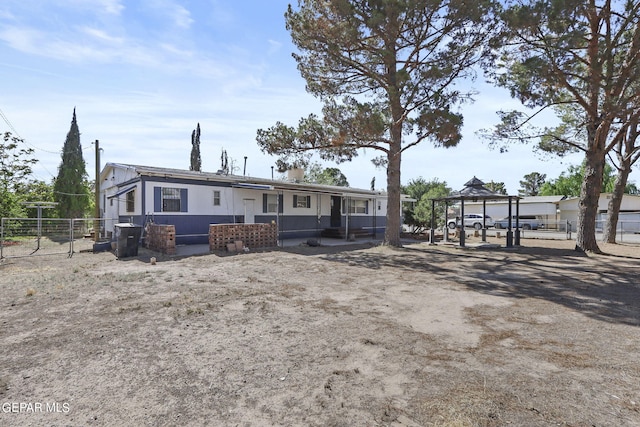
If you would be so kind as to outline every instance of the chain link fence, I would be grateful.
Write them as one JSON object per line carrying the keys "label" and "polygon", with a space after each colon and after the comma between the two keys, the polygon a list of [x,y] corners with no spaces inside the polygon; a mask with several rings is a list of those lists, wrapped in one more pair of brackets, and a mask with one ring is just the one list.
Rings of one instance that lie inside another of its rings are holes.
{"label": "chain link fence", "polygon": [[[577,221],[571,221],[563,220],[561,221],[549,221],[534,229],[520,229],[520,236],[523,238],[538,238],[560,240],[570,240],[576,238],[577,225]],[[622,220],[618,222],[616,230],[616,243],[640,244],[640,221],[628,220]],[[599,219],[596,223],[596,237],[598,241],[603,241],[604,233],[605,221]],[[493,236],[498,232],[505,236],[506,230],[493,228],[488,230],[488,235]],[[515,223],[512,228],[515,232]]]}
{"label": "chain link fence", "polygon": [[104,236],[105,219],[63,219],[41,218],[2,218],[0,225],[0,259],[41,255],[64,254],[70,257],[75,253],[86,251],[93,251],[95,240],[95,230],[98,230],[99,236]]}

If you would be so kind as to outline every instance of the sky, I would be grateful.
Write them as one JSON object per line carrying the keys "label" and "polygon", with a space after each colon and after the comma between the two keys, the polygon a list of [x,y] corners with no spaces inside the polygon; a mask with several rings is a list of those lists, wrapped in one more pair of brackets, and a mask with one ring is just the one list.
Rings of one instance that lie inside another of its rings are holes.
{"label": "sky", "polygon": [[[272,126],[279,121],[294,127],[300,118],[320,111],[321,103],[308,93],[291,54],[296,50],[285,27],[284,14],[291,0],[1,0],[0,13],[0,132],[10,131],[23,139],[39,161],[34,168],[34,177],[49,182],[57,175],[62,150],[75,108],[89,178],[94,179],[96,159],[93,141],[99,140],[101,168],[108,162],[189,169],[192,131],[200,124],[202,171],[219,170],[221,150],[225,150],[242,175],[246,156],[246,176],[269,178],[276,158],[262,153],[255,140],[257,130]],[[517,194],[523,176],[531,172],[545,173],[548,179],[556,178],[571,165],[582,162],[580,154],[564,159],[540,157],[528,146],[512,146],[507,154],[492,150],[475,133],[498,122],[496,110],[520,107],[504,90],[492,87],[480,77],[474,82],[460,82],[476,91],[475,101],[460,108],[464,116],[463,140],[456,148],[435,148],[427,141],[406,151],[402,160],[402,185],[418,178],[443,180],[455,191],[475,176],[486,182],[504,182],[509,194]],[[386,190],[386,172],[370,163],[379,154],[369,149],[347,164],[324,163],[324,167],[339,167],[352,187],[369,188],[374,176],[376,189]]]}

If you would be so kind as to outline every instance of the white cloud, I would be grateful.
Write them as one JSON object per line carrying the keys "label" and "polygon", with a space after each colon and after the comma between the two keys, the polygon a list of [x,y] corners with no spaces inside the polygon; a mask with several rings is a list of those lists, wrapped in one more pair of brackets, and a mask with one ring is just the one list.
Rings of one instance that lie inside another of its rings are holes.
{"label": "white cloud", "polygon": [[108,33],[100,29],[96,28],[86,27],[79,27],[80,32],[84,33],[100,41],[116,45],[122,45],[125,41],[125,39],[121,37],[117,37],[109,35]]}
{"label": "white cloud", "polygon": [[279,51],[282,47],[282,43],[271,39],[268,40],[269,47],[268,52],[269,54],[273,54]]}
{"label": "white cloud", "polygon": [[0,39],[7,43],[12,48],[19,51],[29,53],[35,53],[39,50],[36,48],[37,44],[37,40],[41,38],[41,32],[25,28],[6,26],[0,33]]}
{"label": "white cloud", "polygon": [[183,29],[189,29],[194,21],[191,16],[190,11],[181,5],[171,0],[148,0],[148,6],[150,11],[166,17],[172,21],[174,26]]}
{"label": "white cloud", "polygon": [[102,8],[102,10],[108,14],[116,15],[120,15],[125,8],[125,7],[120,0],[93,0],[89,2],[95,4],[96,4]]}
{"label": "white cloud", "polygon": [[109,15],[119,16],[125,8],[122,0],[62,0],[64,1],[58,2],[60,7],[77,7],[102,13]]}
{"label": "white cloud", "polygon": [[12,20],[12,21],[16,19],[16,18],[9,10],[1,9],[0,10],[0,19]]}
{"label": "white cloud", "polygon": [[174,10],[173,12],[176,25],[181,28],[188,29],[194,21],[191,17],[191,15],[189,11],[183,7],[179,5],[174,5]]}

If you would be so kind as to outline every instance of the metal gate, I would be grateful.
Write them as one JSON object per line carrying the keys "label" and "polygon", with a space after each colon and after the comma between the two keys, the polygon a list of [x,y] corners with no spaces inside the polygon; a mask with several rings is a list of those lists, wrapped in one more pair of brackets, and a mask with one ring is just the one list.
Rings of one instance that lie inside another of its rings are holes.
{"label": "metal gate", "polygon": [[75,253],[82,251],[92,251],[95,240],[95,229],[103,236],[105,219],[64,219],[42,218],[2,218],[0,225],[0,259],[42,255],[65,254],[70,257]]}

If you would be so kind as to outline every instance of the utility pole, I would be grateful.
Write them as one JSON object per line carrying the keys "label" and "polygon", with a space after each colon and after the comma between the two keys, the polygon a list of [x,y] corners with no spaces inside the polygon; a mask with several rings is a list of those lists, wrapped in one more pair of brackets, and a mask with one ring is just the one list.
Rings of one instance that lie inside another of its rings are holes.
{"label": "utility pole", "polygon": [[99,240],[100,232],[100,155],[99,140],[96,139],[95,142],[95,202],[95,210],[94,217],[95,215],[94,226],[94,237],[96,244]]}

